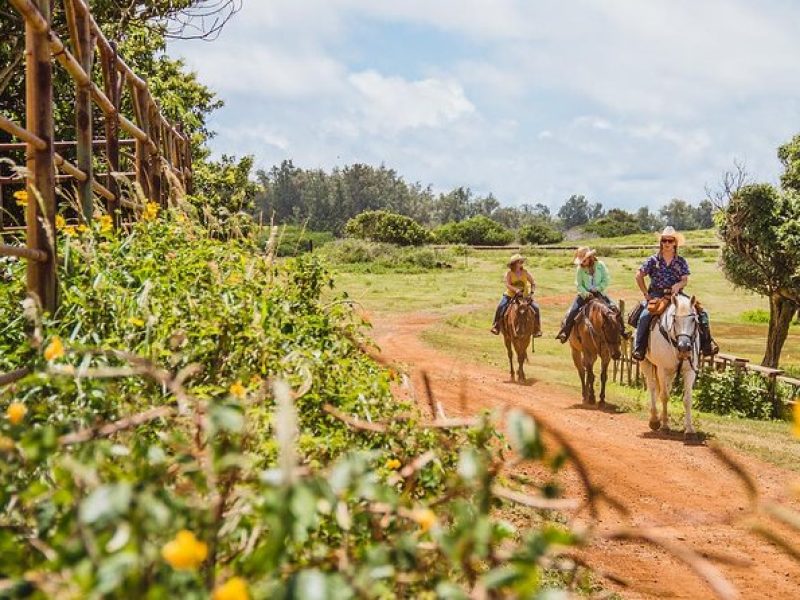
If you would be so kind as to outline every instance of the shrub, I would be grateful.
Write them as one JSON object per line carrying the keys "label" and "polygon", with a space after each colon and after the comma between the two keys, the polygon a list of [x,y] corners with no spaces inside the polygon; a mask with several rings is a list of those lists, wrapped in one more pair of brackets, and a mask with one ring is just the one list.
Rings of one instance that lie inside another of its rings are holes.
{"label": "shrub", "polygon": [[435,239],[443,243],[477,245],[505,245],[510,243],[514,237],[513,233],[498,223],[483,215],[479,215],[463,221],[447,223],[437,228],[434,232]]}
{"label": "shrub", "polygon": [[419,248],[400,247],[393,245],[367,241],[350,238],[336,241],[326,246],[320,254],[336,265],[351,270],[353,266],[357,266],[357,271],[383,271],[392,270],[406,272],[422,271],[438,268],[449,268],[454,258],[454,253],[450,251],[435,250],[429,247]]}
{"label": "shrub", "polygon": [[768,311],[761,309],[754,309],[747,311],[743,312],[740,316],[740,320],[749,323],[768,323],[770,316]]}
{"label": "shrub", "polygon": [[[282,257],[299,255],[319,248],[335,239],[333,233],[327,232],[311,231],[297,225],[282,225],[278,231],[278,239],[277,255]],[[265,249],[271,233],[270,227],[262,227],[256,237],[256,242],[260,248]]]}
{"label": "shrub", "polygon": [[545,222],[533,222],[522,226],[519,230],[518,235],[520,243],[524,244],[543,245],[558,243],[564,239],[563,233]]}
{"label": "shrub", "polygon": [[381,211],[366,211],[349,220],[346,224],[344,230],[346,235],[362,239],[406,246],[417,246],[431,241],[431,233],[411,218],[407,216]]}
{"label": "shrub", "polygon": [[621,209],[612,209],[604,216],[594,220],[584,226],[584,231],[606,238],[622,236],[633,234],[641,232],[637,218],[633,215]]}
{"label": "shrub", "polygon": [[766,420],[772,418],[772,405],[768,397],[765,380],[757,374],[749,373],[742,369],[729,369],[721,372],[705,369],[700,374],[695,385],[694,404],[697,409],[724,415],[733,415],[748,418]]}

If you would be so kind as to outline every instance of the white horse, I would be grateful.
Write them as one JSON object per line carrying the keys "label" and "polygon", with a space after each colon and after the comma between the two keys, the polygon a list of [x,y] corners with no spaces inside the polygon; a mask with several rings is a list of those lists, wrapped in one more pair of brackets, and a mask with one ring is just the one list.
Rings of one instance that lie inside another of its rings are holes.
{"label": "white horse", "polygon": [[[680,370],[683,380],[683,399],[685,411],[685,428],[684,439],[689,442],[697,437],[691,419],[692,391],[699,366],[699,332],[695,298],[680,294],[673,296],[668,307],[657,321],[650,336],[650,340],[645,359],[640,363],[650,395],[650,428],[654,430],[669,431],[667,404],[675,376]],[[657,398],[662,401],[662,410],[660,420],[657,413]]]}

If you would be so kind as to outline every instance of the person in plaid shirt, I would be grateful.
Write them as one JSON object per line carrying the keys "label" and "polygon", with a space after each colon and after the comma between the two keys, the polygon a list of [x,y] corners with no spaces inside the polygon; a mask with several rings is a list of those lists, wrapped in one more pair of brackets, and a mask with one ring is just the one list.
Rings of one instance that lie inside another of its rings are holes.
{"label": "person in plaid shirt", "polygon": [[[667,293],[674,295],[680,293],[687,284],[690,273],[689,265],[684,257],[678,255],[678,248],[685,243],[685,238],[671,226],[666,226],[660,236],[659,252],[649,257],[641,266],[636,275],[636,282],[643,294],[645,303],[651,299],[663,297]],[[645,308],[639,318],[632,357],[637,360],[642,360],[647,352],[652,315]],[[698,315],[700,334],[701,350],[706,357],[715,354],[718,350],[711,337],[708,315],[704,310],[699,310]],[[650,286],[645,286],[645,279],[650,276]]]}

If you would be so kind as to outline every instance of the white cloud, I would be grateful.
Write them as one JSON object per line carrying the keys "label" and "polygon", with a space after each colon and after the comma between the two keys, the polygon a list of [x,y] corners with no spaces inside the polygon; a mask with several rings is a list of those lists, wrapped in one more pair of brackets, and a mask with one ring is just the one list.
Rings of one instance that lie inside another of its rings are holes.
{"label": "white cloud", "polygon": [[424,127],[437,128],[452,122],[465,115],[475,112],[475,107],[466,97],[462,88],[457,82],[430,78],[416,81],[408,81],[399,77],[386,77],[372,70],[352,74],[347,78],[357,93],[357,100],[356,112],[362,129],[372,133],[379,132],[395,134],[403,130]]}
{"label": "white cloud", "polygon": [[735,158],[744,158],[757,178],[776,178],[775,147],[796,132],[800,118],[800,37],[796,33],[800,4],[779,0],[754,3],[743,0],[581,0],[577,2],[509,0],[272,0],[248,3],[214,44],[177,44],[203,80],[218,90],[229,105],[212,122],[221,133],[213,143],[218,153],[255,153],[262,167],[289,157],[301,166],[326,168],[355,161],[388,164],[410,179],[433,183],[437,189],[466,184],[481,192],[492,191],[505,202],[543,201],[555,207],[572,193],[583,193],[607,206],[636,206],[677,196],[697,200]]}

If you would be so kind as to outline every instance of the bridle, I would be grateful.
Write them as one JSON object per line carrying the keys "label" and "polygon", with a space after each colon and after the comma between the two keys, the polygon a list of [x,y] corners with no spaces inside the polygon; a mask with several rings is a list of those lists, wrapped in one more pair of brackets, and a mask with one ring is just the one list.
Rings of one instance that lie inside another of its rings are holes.
{"label": "bridle", "polygon": [[[668,329],[663,325],[669,310],[669,307],[658,321],[659,331],[677,351],[682,337],[688,341],[690,352],[689,362],[692,368],[696,373],[697,367],[695,357],[695,350],[699,334],[698,319],[698,315],[692,306],[692,312],[687,315],[683,315],[679,316],[675,314],[671,315],[671,322]],[[691,323],[691,333],[688,332],[689,327],[681,327],[680,332],[678,329],[678,320],[684,321],[689,320]],[[671,304],[677,309],[676,301],[672,300]],[[685,359],[680,358],[679,368]]]}

